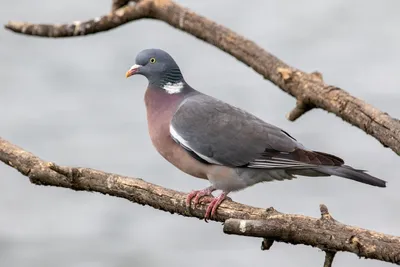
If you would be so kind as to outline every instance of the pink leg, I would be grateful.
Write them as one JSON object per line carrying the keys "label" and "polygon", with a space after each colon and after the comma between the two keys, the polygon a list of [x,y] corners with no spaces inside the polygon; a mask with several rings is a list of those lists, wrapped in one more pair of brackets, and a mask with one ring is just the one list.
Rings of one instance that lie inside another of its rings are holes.
{"label": "pink leg", "polygon": [[227,194],[229,193],[223,192],[218,196],[219,197],[214,198],[207,208],[204,220],[207,222],[207,219],[209,219],[213,216],[214,216],[218,207],[227,197]]}
{"label": "pink leg", "polygon": [[191,201],[194,197],[194,202],[193,200],[194,205],[196,205],[198,204],[201,197],[211,195],[212,192],[215,191],[215,188],[211,186],[201,190],[195,190],[188,194],[186,201],[186,205],[189,207],[190,207]]}

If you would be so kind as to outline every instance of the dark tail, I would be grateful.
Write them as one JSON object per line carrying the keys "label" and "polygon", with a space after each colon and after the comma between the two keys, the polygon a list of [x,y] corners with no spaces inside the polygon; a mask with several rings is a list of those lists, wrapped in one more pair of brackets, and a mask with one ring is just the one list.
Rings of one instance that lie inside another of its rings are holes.
{"label": "dark tail", "polygon": [[343,166],[320,166],[316,169],[319,171],[326,174],[338,176],[342,177],[356,181],[374,186],[381,187],[386,187],[386,181],[380,179],[372,176],[368,174],[363,170],[358,170],[346,165],[341,165]]}

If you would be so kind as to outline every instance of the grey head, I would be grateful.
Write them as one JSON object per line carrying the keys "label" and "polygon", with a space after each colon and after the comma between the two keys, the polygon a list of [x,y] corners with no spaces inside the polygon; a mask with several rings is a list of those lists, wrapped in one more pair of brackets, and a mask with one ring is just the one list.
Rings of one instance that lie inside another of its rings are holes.
{"label": "grey head", "polygon": [[126,77],[139,74],[144,76],[148,79],[149,87],[162,89],[166,90],[169,94],[173,94],[181,92],[187,85],[184,79],[179,67],[173,58],[166,52],[160,49],[145,49],[136,56],[135,63],[126,73]]}

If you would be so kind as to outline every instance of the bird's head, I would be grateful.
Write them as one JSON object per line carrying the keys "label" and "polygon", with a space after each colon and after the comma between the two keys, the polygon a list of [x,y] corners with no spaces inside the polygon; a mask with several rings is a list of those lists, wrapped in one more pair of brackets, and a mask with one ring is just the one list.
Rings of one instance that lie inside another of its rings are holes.
{"label": "bird's head", "polygon": [[178,66],[172,57],[166,52],[162,50],[158,49],[147,49],[140,52],[136,57],[135,63],[126,73],[127,78],[131,76],[139,74],[145,76],[148,80],[151,85],[161,88],[165,89],[169,93],[179,92],[183,88],[184,84],[184,80],[180,70]]}

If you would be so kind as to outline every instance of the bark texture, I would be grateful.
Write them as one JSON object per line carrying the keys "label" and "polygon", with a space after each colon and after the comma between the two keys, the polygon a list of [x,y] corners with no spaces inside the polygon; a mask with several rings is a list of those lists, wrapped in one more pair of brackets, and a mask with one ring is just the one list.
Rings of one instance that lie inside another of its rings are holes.
{"label": "bark texture", "polygon": [[[290,66],[251,41],[225,27],[195,13],[169,0],[136,0],[136,5],[125,5],[104,16],[82,22],[76,22],[68,24],[34,24],[27,22],[17,22],[11,21],[4,27],[18,33],[43,37],[68,37],[92,34],[113,29],[125,23],[144,18],[149,18],[163,21],[176,28],[186,32],[226,52],[250,67],[284,91],[297,99],[296,107],[286,116],[289,120],[294,121],[308,111],[314,108],[321,108],[336,115],[374,137],[385,147],[390,147],[396,154],[400,155],[400,122],[388,114],[357,98],[340,88],[323,83],[322,74],[317,72],[307,73]],[[120,6],[129,2],[125,0],[114,0],[115,7]]]}
{"label": "bark texture", "polygon": [[328,216],[322,215],[320,219],[312,219],[302,216],[277,213],[276,215],[272,214],[265,220],[253,220],[231,219],[226,220],[223,229],[225,233],[239,235],[257,237],[267,237],[276,241],[284,242],[294,244],[303,244],[317,247],[327,252],[324,265],[331,266],[336,251],[345,251],[354,253],[361,257],[371,258],[400,264],[400,241],[398,237],[384,235],[371,231],[340,223]]}
{"label": "bark texture", "polygon": [[[350,252],[362,257],[400,264],[400,237],[393,236],[339,223],[330,216],[326,207],[321,204],[321,219],[298,215],[281,213],[272,208],[265,209],[252,207],[228,200],[223,202],[217,211],[216,217],[210,219],[215,221],[224,222],[224,233],[257,237],[263,237],[262,249],[268,249],[273,245],[273,240],[293,244],[301,244],[308,245],[322,249],[327,253],[325,264],[331,264],[335,251],[342,251]],[[92,191],[126,199],[138,204],[147,205],[157,209],[190,217],[204,218],[206,205],[201,204],[195,207],[188,208],[185,203],[186,194],[149,183],[137,178],[132,178],[87,168],[62,167],[51,162],[47,162],[7,141],[0,137],[0,161],[14,168],[27,177],[35,184],[61,187],[84,191]]]}

